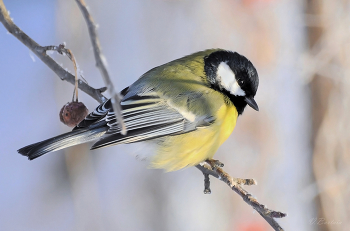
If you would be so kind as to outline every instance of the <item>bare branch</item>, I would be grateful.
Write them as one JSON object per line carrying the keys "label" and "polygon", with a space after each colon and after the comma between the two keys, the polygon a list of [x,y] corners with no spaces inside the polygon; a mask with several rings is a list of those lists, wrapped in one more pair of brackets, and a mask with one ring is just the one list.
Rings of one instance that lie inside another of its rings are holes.
{"label": "bare branch", "polygon": [[105,59],[101,51],[99,40],[97,36],[96,27],[92,17],[88,11],[84,0],[76,0],[77,3],[87,23],[91,41],[93,47],[95,59],[96,61],[96,65],[99,69],[111,96],[112,105],[118,121],[121,128],[121,134],[126,135],[127,130],[122,116],[120,102],[121,101],[118,93],[115,89],[111,80],[110,79],[108,72],[106,68],[106,64],[104,61]]}
{"label": "bare branch", "polygon": [[[20,28],[15,25],[10,17],[6,8],[2,0],[0,0],[0,20],[4,26],[8,31],[10,33],[14,36],[25,45],[40,59],[53,71],[60,77],[60,79],[68,82],[74,85],[75,83],[75,78],[72,74],[65,70],[56,62],[49,56],[45,53],[45,48],[41,46],[37,43],[20,29]],[[101,103],[108,99],[101,94],[102,93],[101,89],[97,89],[93,88],[84,82],[80,80],[78,82],[78,87],[87,94],[96,100]]]}
{"label": "bare branch", "polygon": [[[58,46],[47,46],[43,48],[46,50],[52,50],[56,51],[60,54],[62,55],[66,55],[73,63],[75,72],[75,90],[74,90],[76,98],[76,102],[78,102],[78,73],[77,69],[78,69],[76,60],[71,50],[66,48],[65,49],[65,44],[61,44]],[[73,96],[72,103],[74,100],[74,94]]]}
{"label": "bare branch", "polygon": [[223,166],[219,161],[219,163],[215,160],[209,160],[202,163],[196,166],[204,175],[205,188],[204,191],[205,194],[210,193],[210,188],[209,175],[211,175],[226,183],[230,188],[240,196],[241,196],[244,201],[255,209],[271,226],[274,230],[279,231],[283,231],[282,227],[276,222],[274,218],[284,218],[287,214],[280,212],[275,211],[268,209],[265,205],[261,204],[249,193],[239,185],[255,185],[256,181],[253,179],[246,179],[234,178],[220,168]]}

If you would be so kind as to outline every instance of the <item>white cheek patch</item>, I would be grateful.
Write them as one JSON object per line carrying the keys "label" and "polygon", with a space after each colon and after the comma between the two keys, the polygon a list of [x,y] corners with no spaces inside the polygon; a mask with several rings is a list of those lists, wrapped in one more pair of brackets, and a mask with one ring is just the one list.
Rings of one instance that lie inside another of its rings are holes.
{"label": "white cheek patch", "polygon": [[232,83],[230,91],[233,95],[238,96],[244,96],[246,95],[244,91],[244,89],[243,91],[236,80],[235,80],[233,84]]}
{"label": "white cheek patch", "polygon": [[235,77],[235,75],[231,69],[225,62],[221,62],[218,67],[217,72],[217,79],[220,86],[221,84],[221,86],[232,94],[238,96],[245,96],[245,92],[242,90],[237,81]]}

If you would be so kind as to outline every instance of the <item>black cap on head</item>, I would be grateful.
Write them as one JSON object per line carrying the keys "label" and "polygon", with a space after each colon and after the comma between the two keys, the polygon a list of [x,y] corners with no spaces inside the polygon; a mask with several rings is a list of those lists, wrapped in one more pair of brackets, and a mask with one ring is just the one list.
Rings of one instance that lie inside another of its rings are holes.
{"label": "black cap on head", "polygon": [[212,53],[204,58],[205,65],[204,69],[208,80],[211,84],[212,88],[222,92],[229,97],[236,107],[239,114],[241,114],[247,104],[257,111],[259,106],[255,103],[254,97],[257,91],[259,83],[258,73],[252,63],[245,57],[235,52],[223,50],[219,50]]}

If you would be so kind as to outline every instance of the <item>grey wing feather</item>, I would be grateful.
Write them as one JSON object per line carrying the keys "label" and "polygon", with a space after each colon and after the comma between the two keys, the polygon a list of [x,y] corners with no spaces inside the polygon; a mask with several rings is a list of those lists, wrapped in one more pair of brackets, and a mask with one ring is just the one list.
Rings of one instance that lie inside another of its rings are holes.
{"label": "grey wing feather", "polygon": [[121,104],[123,111],[123,115],[128,131],[126,136],[121,135],[119,127],[113,111],[109,111],[105,119],[107,122],[107,126],[109,126],[109,130],[93,145],[92,149],[95,149],[107,146],[123,143],[130,143],[143,141],[163,136],[177,134],[185,132],[185,125],[187,122],[180,113],[172,108],[162,99],[153,95],[154,96],[139,96],[135,95],[122,102]]}
{"label": "grey wing feather", "polygon": [[85,119],[80,122],[73,130],[77,130],[77,129],[89,127],[91,125],[103,119],[111,109],[111,101],[110,99],[106,101],[98,106],[94,111],[87,115]]}

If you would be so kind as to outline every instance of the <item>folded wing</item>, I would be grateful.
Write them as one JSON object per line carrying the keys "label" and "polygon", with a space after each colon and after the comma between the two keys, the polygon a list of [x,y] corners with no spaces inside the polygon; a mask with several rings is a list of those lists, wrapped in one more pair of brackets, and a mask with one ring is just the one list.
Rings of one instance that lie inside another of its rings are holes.
{"label": "folded wing", "polygon": [[163,136],[178,134],[184,132],[186,121],[181,114],[167,104],[165,100],[160,98],[153,94],[129,97],[126,101],[121,101],[122,110],[124,119],[128,132],[126,136],[120,134],[120,129],[114,113],[111,108],[109,110],[105,118],[109,127],[108,131],[91,147],[95,149],[107,146],[123,143],[130,143],[143,141]]}

